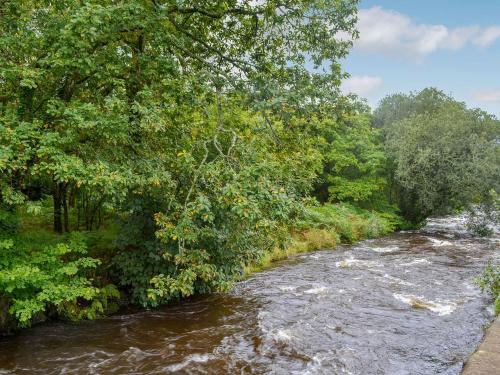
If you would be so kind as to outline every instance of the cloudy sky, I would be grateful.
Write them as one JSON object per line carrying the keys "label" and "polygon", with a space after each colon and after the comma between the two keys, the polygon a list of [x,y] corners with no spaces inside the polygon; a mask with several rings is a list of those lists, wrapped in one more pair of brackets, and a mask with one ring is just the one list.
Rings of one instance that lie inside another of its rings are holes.
{"label": "cloudy sky", "polygon": [[343,64],[345,70],[352,75],[343,85],[344,92],[353,92],[367,99],[372,106],[388,93],[416,91],[429,86],[437,87],[472,107],[479,107],[500,116],[500,0],[361,0],[358,28],[360,35],[349,57]]}

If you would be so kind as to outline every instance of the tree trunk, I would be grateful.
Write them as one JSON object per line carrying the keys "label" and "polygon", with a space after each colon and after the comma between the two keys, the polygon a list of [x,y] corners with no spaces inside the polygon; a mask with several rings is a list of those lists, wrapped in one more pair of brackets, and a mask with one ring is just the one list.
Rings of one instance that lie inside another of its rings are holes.
{"label": "tree trunk", "polygon": [[55,233],[63,233],[62,218],[62,188],[61,183],[54,183],[53,194],[53,216],[54,221],[53,223]]}
{"label": "tree trunk", "polygon": [[80,226],[81,210],[81,206],[79,203],[77,206],[77,219],[76,230],[78,231],[80,230]]}
{"label": "tree trunk", "polygon": [[69,220],[68,211],[67,192],[67,184],[64,184],[62,194],[62,202],[64,218],[64,230],[65,232],[69,232]]}
{"label": "tree trunk", "polygon": [[101,226],[102,222],[102,218],[101,207],[99,206],[97,210],[98,210],[97,213],[98,219],[97,223],[96,230],[99,230]]}

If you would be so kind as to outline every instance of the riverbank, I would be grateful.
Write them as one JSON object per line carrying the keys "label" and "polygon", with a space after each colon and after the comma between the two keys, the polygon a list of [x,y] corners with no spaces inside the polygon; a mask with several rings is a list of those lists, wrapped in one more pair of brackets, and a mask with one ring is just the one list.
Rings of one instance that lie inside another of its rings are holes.
{"label": "riverbank", "polygon": [[402,219],[393,212],[389,211],[383,212],[365,210],[346,204],[336,205],[329,204],[307,208],[304,218],[291,230],[289,243],[281,247],[274,247],[255,262],[249,264],[244,267],[242,279],[252,274],[272,267],[274,262],[286,259],[291,256],[322,249],[331,249],[340,244],[353,244],[362,240],[380,237],[393,232],[403,225]]}
{"label": "riverbank", "polygon": [[497,317],[488,329],[482,342],[476,351],[467,361],[463,368],[462,375],[494,375],[498,374],[500,367],[500,316]]}
{"label": "riverbank", "polygon": [[444,373],[459,374],[468,356],[479,345],[484,335],[483,327],[491,321],[491,314],[487,308],[492,299],[479,293],[473,281],[481,273],[493,254],[495,243],[454,232],[455,224],[452,220],[433,220],[422,230],[402,231],[349,246],[339,246],[333,251],[324,250],[300,255],[238,283],[231,293],[192,298],[160,309],[128,312],[105,319],[75,323],[53,322],[42,324],[13,337],[0,339],[0,372],[48,375],[61,373],[84,374],[95,372],[104,375],[119,373],[155,374],[174,373],[197,373],[220,374],[228,373],[325,374],[347,373],[358,374],[410,373],[417,375]]}
{"label": "riverbank", "polygon": [[[25,254],[20,265],[29,264],[29,260],[36,256],[41,259],[31,273],[21,274],[15,263],[2,280],[8,280],[14,292],[24,286],[22,297],[28,301],[35,301],[41,305],[28,304],[24,315],[14,314],[20,310],[12,309],[16,293],[0,298],[0,334],[12,333],[20,327],[28,327],[34,324],[52,319],[73,320],[85,320],[107,316],[116,311],[119,306],[138,305],[133,298],[139,293],[146,294],[151,286],[150,281],[154,274],[155,269],[161,270],[165,259],[155,254],[154,260],[145,253],[141,260],[150,262],[151,278],[139,270],[134,272],[130,259],[121,260],[130,275],[124,280],[117,271],[119,248],[119,233],[112,225],[112,219],[98,231],[76,231],[64,236],[56,235],[46,228],[48,219],[27,214],[22,216],[20,231],[14,237],[4,244],[8,251],[15,249],[17,253]],[[347,243],[351,244],[363,239],[379,237],[396,230],[400,225],[400,218],[390,209],[384,212],[367,210],[347,204],[327,204],[307,207],[305,211],[292,227],[284,229],[285,238],[289,241],[274,242],[280,244],[260,253],[253,261],[244,265],[240,276],[227,275],[230,283],[271,266],[273,262],[284,259],[295,254],[326,248],[333,248],[340,243]],[[89,289],[93,284],[99,287],[99,294],[93,298],[98,303],[91,303],[75,297],[70,301],[62,302],[58,305],[46,298],[44,290],[49,285],[52,290],[69,281],[73,277],[63,272],[59,275],[58,270],[62,270],[71,262],[79,261],[73,254],[81,255],[86,253],[87,261],[96,266],[82,271],[79,276],[87,276],[90,280],[80,286]],[[47,254],[58,254],[64,251],[54,264],[46,261]],[[197,293],[181,294],[175,300],[179,300]],[[42,275],[33,281],[32,276],[35,271]],[[28,315],[32,306],[39,310]],[[207,288],[206,294],[213,291]],[[141,283],[138,288],[137,280]]]}

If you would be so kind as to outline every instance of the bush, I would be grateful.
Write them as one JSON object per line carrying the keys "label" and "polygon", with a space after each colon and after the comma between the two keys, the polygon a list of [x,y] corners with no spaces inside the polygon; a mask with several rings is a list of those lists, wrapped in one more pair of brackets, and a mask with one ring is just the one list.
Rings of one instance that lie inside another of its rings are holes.
{"label": "bush", "polygon": [[193,187],[193,194],[166,214],[155,215],[158,227],[157,236],[161,242],[163,262],[171,267],[170,273],[160,273],[152,279],[152,286],[147,293],[152,305],[199,293],[227,291],[235,279],[241,275],[244,265],[257,261],[267,252],[280,245],[289,237],[288,229],[294,222],[302,208],[292,185],[287,184],[277,172],[281,166],[275,161],[257,160],[245,150],[241,150],[240,161],[246,167],[236,169],[221,160],[210,164],[202,165],[197,171],[203,183]]}
{"label": "bush", "polygon": [[482,275],[476,279],[476,283],[480,288],[483,293],[491,294],[494,300],[495,312],[498,315],[500,312],[500,266],[498,265],[494,266],[490,260]]}
{"label": "bush", "polygon": [[483,237],[487,237],[492,235],[494,231],[494,227],[500,225],[500,200],[495,191],[491,191],[487,200],[479,204],[470,206],[466,213],[466,226],[469,231],[475,235]]}
{"label": "bush", "polygon": [[[0,295],[3,301],[8,304],[8,311],[4,312],[13,316],[21,327],[29,326],[34,321],[43,319],[46,315],[53,314],[63,317],[72,318],[94,318],[107,312],[107,298],[117,298],[117,291],[110,287],[101,289],[95,286],[87,273],[98,266],[101,261],[86,256],[87,251],[82,235],[72,234],[67,242],[50,245],[50,241],[45,236],[41,235],[43,245],[39,247],[28,239],[20,237],[6,238],[0,240]],[[4,316],[2,320],[8,320]]]}
{"label": "bush", "polygon": [[[174,272],[175,268],[170,264],[166,262],[162,255],[163,251],[155,245],[153,241],[148,241],[142,246],[134,247],[130,247],[120,252],[113,260],[113,274],[119,285],[127,291],[129,299],[133,304],[145,307],[151,306],[152,302],[148,296],[148,289],[151,288],[151,280],[156,276],[162,274],[168,274]],[[156,302],[163,302],[161,299]]]}

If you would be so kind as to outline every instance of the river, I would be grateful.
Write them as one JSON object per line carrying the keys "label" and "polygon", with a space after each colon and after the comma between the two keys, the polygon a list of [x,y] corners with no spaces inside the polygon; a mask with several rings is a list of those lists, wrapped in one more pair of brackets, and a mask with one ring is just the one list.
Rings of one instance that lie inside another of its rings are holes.
{"label": "river", "polygon": [[356,245],[304,254],[276,264],[272,269],[257,274],[238,284],[231,294],[199,297],[159,310],[121,314],[106,319],[76,323],[54,322],[40,325],[15,336],[0,339],[0,374],[323,374],[459,374],[464,362],[482,340],[484,326],[493,318],[489,299],[480,293],[473,280],[483,269],[489,259],[499,262],[498,235],[492,239],[473,239],[465,233],[458,218],[431,220],[424,230],[401,232],[382,238],[360,242]]}

